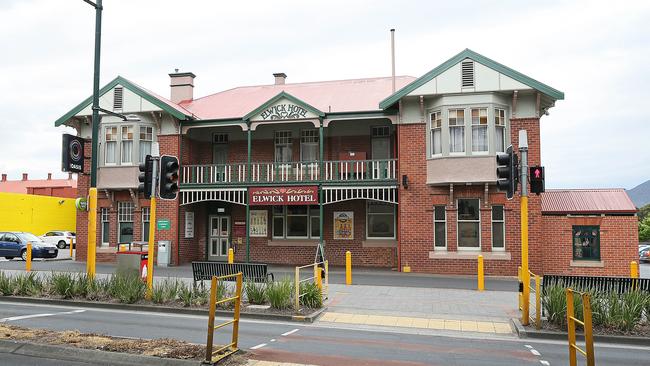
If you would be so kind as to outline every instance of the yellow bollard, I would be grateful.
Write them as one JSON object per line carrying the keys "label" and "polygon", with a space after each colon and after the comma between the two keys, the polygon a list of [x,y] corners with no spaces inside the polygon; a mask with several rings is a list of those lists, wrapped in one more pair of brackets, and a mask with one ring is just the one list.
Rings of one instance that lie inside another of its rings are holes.
{"label": "yellow bollard", "polygon": [[[519,301],[518,308],[521,312],[523,305],[523,295],[521,291],[519,291],[518,294],[518,299]],[[522,276],[521,271],[522,273],[522,267],[520,266],[518,266],[518,280],[520,287],[522,284]]]}
{"label": "yellow bollard", "polygon": [[32,246],[31,242],[29,242],[27,243],[26,252],[26,271],[29,272],[31,271],[32,253]]}
{"label": "yellow bollard", "polygon": [[483,256],[479,254],[478,259],[478,291],[484,291],[484,275]]}
{"label": "yellow bollard", "polygon": [[352,283],[352,264],[351,253],[350,251],[346,251],[346,285],[351,285]]}
{"label": "yellow bollard", "polygon": [[322,269],[317,265],[315,265],[314,268],[314,279],[316,284],[321,291],[322,291],[322,284],[321,271]]}
{"label": "yellow bollard", "polygon": [[70,242],[70,257],[73,258],[73,240],[71,237]]}
{"label": "yellow bollard", "polygon": [[228,253],[228,262],[229,264],[233,264],[234,262],[234,250],[233,248],[229,248]]}
{"label": "yellow bollard", "polygon": [[639,278],[639,267],[637,262],[636,261],[632,261],[630,264],[630,277],[633,278]]}

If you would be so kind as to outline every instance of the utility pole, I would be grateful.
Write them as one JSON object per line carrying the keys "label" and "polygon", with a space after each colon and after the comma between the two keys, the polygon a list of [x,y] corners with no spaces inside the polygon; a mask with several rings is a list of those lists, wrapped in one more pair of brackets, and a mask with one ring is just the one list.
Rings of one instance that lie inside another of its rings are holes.
{"label": "utility pole", "polygon": [[530,285],[530,275],[528,263],[528,176],[528,160],[527,155],[528,151],[527,130],[519,130],[519,150],[521,159],[520,166],[521,200],[520,209],[521,213],[521,253],[522,271],[523,293],[522,316],[522,325],[529,325],[529,307]]}

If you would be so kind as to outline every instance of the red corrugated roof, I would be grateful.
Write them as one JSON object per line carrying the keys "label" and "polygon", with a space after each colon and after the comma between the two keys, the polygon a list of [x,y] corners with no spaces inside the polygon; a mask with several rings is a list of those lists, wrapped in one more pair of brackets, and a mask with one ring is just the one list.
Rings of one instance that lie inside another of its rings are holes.
{"label": "red corrugated roof", "polygon": [[77,188],[77,180],[73,179],[44,179],[42,180],[8,180],[4,182],[0,182],[0,192],[19,193],[28,193],[28,188],[55,188],[68,187]]}
{"label": "red corrugated roof", "polygon": [[[268,85],[239,87],[196,99],[192,101],[180,103],[180,106],[191,112],[200,119],[240,119],[283,91],[326,113],[337,112],[379,111],[379,101],[392,94],[392,77],[386,77],[376,78],[313,82],[277,85]],[[399,89],[416,79],[409,76],[396,76],[396,88]]]}
{"label": "red corrugated roof", "polygon": [[566,214],[575,213],[579,214],[590,213],[635,213],[637,209],[628,196],[624,189],[551,189],[541,194],[541,207],[543,213],[561,213]]}

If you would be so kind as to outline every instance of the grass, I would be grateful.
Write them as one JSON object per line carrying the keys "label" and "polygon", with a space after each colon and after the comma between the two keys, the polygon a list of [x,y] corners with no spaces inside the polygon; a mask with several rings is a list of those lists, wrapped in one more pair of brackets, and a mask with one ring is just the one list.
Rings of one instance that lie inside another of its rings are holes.
{"label": "grass", "polygon": [[305,306],[309,308],[319,308],[323,306],[322,294],[321,290],[315,283],[311,282],[304,282],[300,284],[300,295],[301,293],[300,303]]}
{"label": "grass", "polygon": [[244,285],[244,290],[249,303],[258,305],[265,304],[267,300],[267,292],[266,294],[267,284],[263,283],[258,284],[251,281],[247,281]]}
{"label": "grass", "polygon": [[132,304],[144,299],[146,292],[146,285],[136,273],[123,273],[121,274],[116,274],[111,277],[108,284],[108,294],[122,303]]}
{"label": "grass", "polygon": [[4,272],[0,271],[0,295],[5,296],[12,295],[13,293],[13,285],[11,277],[5,275]]}
{"label": "grass", "polygon": [[287,278],[281,279],[281,281],[269,283],[266,289],[266,293],[270,304],[272,308],[281,310],[289,308],[291,306],[293,290],[293,283]]}

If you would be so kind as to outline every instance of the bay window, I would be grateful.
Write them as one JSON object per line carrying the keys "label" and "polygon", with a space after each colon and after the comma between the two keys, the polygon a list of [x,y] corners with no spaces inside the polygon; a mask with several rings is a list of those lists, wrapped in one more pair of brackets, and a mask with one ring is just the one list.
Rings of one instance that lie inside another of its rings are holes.
{"label": "bay window", "polygon": [[114,125],[108,125],[103,127],[104,134],[102,144],[103,142],[102,152],[104,155],[104,165],[121,165],[130,166],[137,162],[143,163],[146,155],[151,155],[155,134],[154,126],[142,124],[137,124],[121,125],[118,124]]}
{"label": "bay window", "polygon": [[464,119],[465,111],[462,109],[450,109],[448,112],[448,121],[450,136],[450,153],[465,152],[464,133]]}
{"label": "bay window", "polygon": [[480,204],[479,199],[458,199],[457,203],[458,209],[457,220],[458,230],[458,249],[480,249]]}
{"label": "bay window", "polygon": [[140,126],[139,141],[139,162],[141,163],[145,162],[146,155],[150,155],[152,147],[153,139],[153,127],[149,126]]}
{"label": "bay window", "polygon": [[472,152],[488,152],[488,123],[487,108],[476,108],[471,110],[472,139]]}
{"label": "bay window", "polygon": [[393,204],[371,201],[367,201],[367,239],[395,239],[395,207]]}
{"label": "bay window", "polygon": [[496,152],[505,152],[505,110],[503,109],[495,108],[495,146]]}
{"label": "bay window", "polygon": [[433,155],[440,154],[442,153],[442,143],[441,139],[442,131],[442,116],[440,111],[435,111],[430,114],[430,124],[431,132],[430,130],[431,138],[431,151]]}

